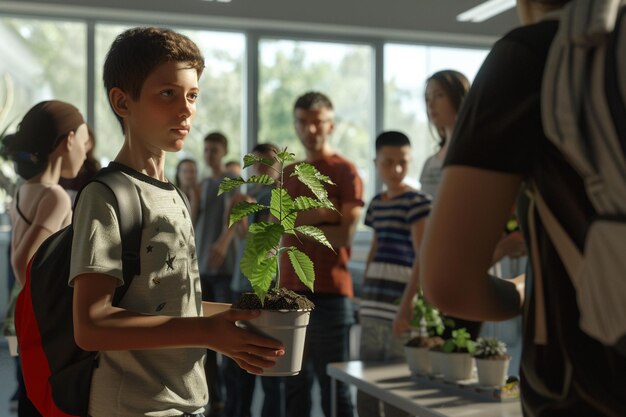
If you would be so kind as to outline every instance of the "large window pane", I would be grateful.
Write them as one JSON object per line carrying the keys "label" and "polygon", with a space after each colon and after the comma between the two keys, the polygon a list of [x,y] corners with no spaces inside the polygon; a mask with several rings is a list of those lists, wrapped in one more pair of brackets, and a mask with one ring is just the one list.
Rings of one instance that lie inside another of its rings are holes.
{"label": "large window pane", "polygon": [[39,101],[54,99],[65,101],[75,105],[86,117],[86,25],[82,23],[65,21],[0,17],[0,93],[0,133],[9,123],[13,129],[27,110]]}
{"label": "large window pane", "polygon": [[[175,156],[166,158],[166,174],[173,179],[177,159],[184,157],[191,157],[197,160],[201,176],[209,173],[203,163],[203,138],[210,131],[218,130],[224,133],[229,140],[229,152],[225,159],[233,159],[240,160],[242,138],[241,134],[242,118],[243,81],[242,72],[245,48],[245,38],[243,34],[204,31],[173,28],[187,36],[197,44],[204,55],[206,68],[200,80],[200,96],[197,106],[197,112],[191,133],[186,141],[184,149]],[[101,24],[96,26],[96,42],[97,90],[96,125],[98,136],[106,139],[107,147],[100,147],[100,156],[104,159],[113,159],[123,140],[121,128],[110,108],[102,83],[102,69],[107,52],[115,37],[130,26]]]}
{"label": "large window pane", "polygon": [[[32,106],[40,101],[55,99],[68,102],[76,106],[86,117],[86,24],[66,21],[0,17],[0,75],[0,134],[5,131],[11,132],[16,130],[18,123]],[[4,213],[6,204],[10,201],[17,176],[11,163],[0,160],[0,214]]]}
{"label": "large window pane", "polygon": [[373,111],[373,90],[372,86],[373,56],[372,48],[368,46],[333,43],[264,39],[259,44],[260,71],[259,76],[259,142],[269,141],[281,146],[287,146],[300,159],[304,159],[304,151],[295,134],[293,122],[293,105],[297,97],[307,91],[318,90],[330,96],[335,108],[336,127],[331,139],[331,144],[333,148],[355,163],[366,185],[366,199],[370,198],[373,188],[369,180],[372,166],[371,144],[370,140],[374,118]]}
{"label": "large window pane", "polygon": [[410,181],[417,185],[423,164],[428,157],[437,151],[438,136],[429,127],[424,98],[425,80],[436,71],[447,69],[454,69],[466,75],[471,82],[474,78],[488,51],[487,50],[434,47],[411,45],[387,44],[384,49],[385,55],[384,63],[385,79],[385,106],[384,123],[385,129],[393,129],[405,132],[411,140],[413,151],[413,162],[408,176]]}

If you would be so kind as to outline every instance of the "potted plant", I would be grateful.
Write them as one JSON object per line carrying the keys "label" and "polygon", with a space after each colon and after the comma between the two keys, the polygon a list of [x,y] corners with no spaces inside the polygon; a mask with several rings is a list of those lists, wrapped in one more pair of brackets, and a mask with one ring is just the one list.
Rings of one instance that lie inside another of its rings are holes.
{"label": "potted plant", "polygon": [[272,187],[269,206],[253,202],[243,201],[234,206],[230,215],[229,226],[260,210],[269,210],[271,220],[253,223],[249,225],[242,259],[240,263],[241,271],[251,283],[254,292],[243,294],[232,308],[262,309],[261,315],[253,320],[238,324],[282,341],[285,345],[285,353],[271,370],[266,371],[263,375],[294,375],[300,372],[306,331],[313,303],[305,297],[280,287],[280,271],[278,259],[281,254],[286,253],[298,277],[309,290],[314,291],[314,264],[306,254],[294,247],[281,246],[282,236],[289,234],[312,239],[333,250],[323,232],[317,227],[305,225],[295,226],[298,213],[307,210],[321,208],[336,210],[328,196],[325,185],[334,183],[310,164],[300,163],[295,166],[291,176],[295,177],[309,188],[315,197],[291,196],[283,186],[285,165],[295,160],[295,155],[285,148],[270,159],[251,154],[243,156],[244,169],[256,164],[263,164],[278,171],[278,181],[267,175],[254,175],[248,178],[225,178],[220,185],[219,194],[233,190],[245,184],[258,184]]}
{"label": "potted plant", "polygon": [[445,355],[443,368],[444,379],[451,381],[465,380],[470,379],[474,365],[473,353],[475,352],[475,342],[471,340],[471,336],[464,327],[452,331],[452,338],[445,341],[442,348]]}
{"label": "potted plant", "polygon": [[440,373],[439,365],[440,361],[436,360],[431,361],[429,352],[432,348],[443,345],[444,341],[440,336],[444,330],[444,323],[437,309],[428,302],[420,291],[413,300],[413,314],[411,322],[412,326],[417,329],[417,336],[411,338],[406,344],[404,348],[406,358],[411,372],[421,374],[428,374],[434,371],[431,362],[437,362],[433,364],[436,372]]}
{"label": "potted plant", "polygon": [[496,338],[490,337],[479,337],[476,342],[474,355],[476,362],[479,384],[485,386],[502,386],[505,382],[511,357],[507,353],[506,345],[501,341]]}

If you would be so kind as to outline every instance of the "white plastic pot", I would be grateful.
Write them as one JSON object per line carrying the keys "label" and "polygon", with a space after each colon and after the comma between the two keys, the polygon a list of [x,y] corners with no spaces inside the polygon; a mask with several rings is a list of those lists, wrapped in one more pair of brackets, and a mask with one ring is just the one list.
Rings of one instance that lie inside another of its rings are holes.
{"label": "white plastic pot", "polygon": [[476,358],[476,363],[479,385],[486,386],[503,386],[507,377],[510,359],[482,359]]}
{"label": "white plastic pot", "polygon": [[431,363],[429,355],[429,349],[426,347],[421,347],[405,346],[404,349],[405,355],[409,368],[412,373],[423,374],[429,374],[431,371]]}
{"label": "white plastic pot", "polygon": [[431,368],[430,375],[439,375],[443,374],[443,367],[444,353],[440,351],[434,350],[429,350],[428,352]]}
{"label": "white plastic pot", "polygon": [[471,378],[474,365],[474,358],[468,353],[444,353],[443,368],[444,379],[448,381],[452,381],[467,380]]}
{"label": "white plastic pot", "polygon": [[282,342],[285,347],[285,355],[279,358],[274,367],[264,371],[263,376],[290,376],[297,375],[301,369],[306,333],[306,328],[309,322],[311,310],[300,310],[296,311],[284,310],[275,311],[265,310],[261,310],[261,314],[257,317],[249,321],[241,321],[237,322],[237,326],[257,332],[268,337],[276,339]]}

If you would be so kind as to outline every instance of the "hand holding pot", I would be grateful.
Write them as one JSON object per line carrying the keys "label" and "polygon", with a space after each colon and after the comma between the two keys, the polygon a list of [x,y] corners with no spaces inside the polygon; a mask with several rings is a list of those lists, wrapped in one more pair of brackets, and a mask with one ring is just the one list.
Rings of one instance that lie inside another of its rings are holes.
{"label": "hand holding pot", "polygon": [[209,347],[230,357],[243,369],[254,374],[262,374],[264,370],[274,366],[277,358],[285,355],[284,346],[280,341],[263,336],[251,331],[237,327],[236,322],[240,320],[250,320],[258,316],[260,312],[256,310],[242,310],[231,309],[207,318],[210,322],[209,332],[213,341]]}

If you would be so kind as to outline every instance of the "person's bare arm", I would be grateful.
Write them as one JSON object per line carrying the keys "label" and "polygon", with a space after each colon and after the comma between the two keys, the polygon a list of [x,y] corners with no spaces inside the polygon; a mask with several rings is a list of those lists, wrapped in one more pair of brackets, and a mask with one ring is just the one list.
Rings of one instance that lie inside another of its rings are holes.
{"label": "person's bare arm", "polygon": [[[341,222],[341,216],[340,211],[336,210],[321,208],[316,209],[312,209],[304,211],[298,213],[297,225],[312,225],[324,223],[331,224],[335,224]],[[338,202],[331,199],[331,201],[336,208]]]}
{"label": "person's bare arm", "polygon": [[514,283],[487,275],[487,271],[491,265],[495,248],[520,187],[522,176],[463,166],[452,166],[445,169],[435,205],[428,222],[420,257],[421,267],[421,282],[426,298],[447,314],[471,320],[505,320],[520,313],[521,299]]}
{"label": "person's bare arm", "polygon": [[412,240],[415,256],[410,279],[406,286],[401,299],[399,308],[393,323],[393,331],[394,335],[399,336],[411,329],[411,321],[413,313],[413,299],[420,286],[419,281],[419,256],[421,244],[425,229],[426,219],[424,218],[412,224],[411,231]]}
{"label": "person's bare arm", "polygon": [[344,203],[338,210],[341,215],[340,222],[336,225],[327,225],[329,224],[320,225],[319,227],[325,234],[331,245],[335,248],[350,246],[359,220],[362,208],[360,204],[354,203]]}
{"label": "person's bare arm", "polygon": [[505,257],[518,258],[526,255],[526,246],[524,238],[520,231],[516,231],[503,236],[498,242],[494,251],[492,262],[494,264],[498,262]]}
{"label": "person's bare arm", "polygon": [[228,250],[232,241],[236,234],[237,229],[234,227],[228,227],[226,223],[226,225],[222,232],[214,244],[209,247],[209,265],[214,268],[219,268],[225,260]]}
{"label": "person's bare arm", "polygon": [[[364,276],[366,277],[370,266],[376,252],[378,243],[377,242],[376,232],[372,230],[372,236],[370,248],[366,259],[365,269]],[[361,292],[363,292],[363,287],[365,283],[364,281],[362,287]]]}
{"label": "person's bare arm", "polygon": [[73,315],[75,338],[77,343],[82,349],[94,351],[101,350],[129,350],[180,347],[206,347],[222,353],[234,359],[242,368],[254,373],[262,373],[263,369],[273,366],[275,361],[271,359],[282,355],[284,347],[280,342],[256,334],[237,327],[234,323],[238,320],[249,320],[259,315],[258,311],[230,310],[207,317],[175,317],[140,314],[116,307],[111,304],[117,281],[114,277],[101,274],[84,274],[76,277],[74,281]]}

